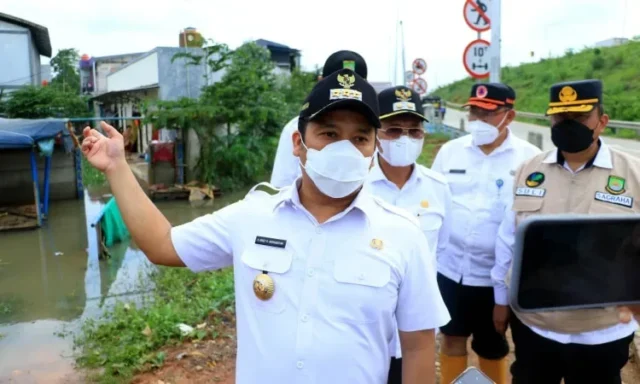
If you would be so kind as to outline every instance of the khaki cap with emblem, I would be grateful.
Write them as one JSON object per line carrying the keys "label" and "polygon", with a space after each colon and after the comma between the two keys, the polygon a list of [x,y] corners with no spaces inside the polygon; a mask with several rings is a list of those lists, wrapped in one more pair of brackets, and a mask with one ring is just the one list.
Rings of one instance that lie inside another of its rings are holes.
{"label": "khaki cap with emblem", "polygon": [[564,82],[552,85],[550,89],[550,98],[549,107],[546,112],[546,115],[551,115],[563,113],[584,113],[592,111],[595,106],[602,103],[602,90],[603,88],[601,80],[592,79],[587,80]]}

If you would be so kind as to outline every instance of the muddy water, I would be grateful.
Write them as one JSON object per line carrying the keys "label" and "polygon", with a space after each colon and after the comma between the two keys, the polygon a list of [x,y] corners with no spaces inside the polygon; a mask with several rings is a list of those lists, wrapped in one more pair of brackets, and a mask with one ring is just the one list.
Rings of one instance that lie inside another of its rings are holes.
{"label": "muddy water", "polygon": [[[153,288],[144,277],[153,268],[142,253],[129,243],[119,244],[111,249],[111,259],[98,261],[97,243],[94,229],[91,225],[99,214],[105,201],[104,190],[85,194],[84,200],[51,203],[49,219],[45,227],[37,230],[14,232],[0,232],[0,383],[71,383],[82,382],[73,370],[71,355],[72,339],[69,335],[76,331],[84,319],[95,317],[121,299],[134,300]],[[193,205],[186,201],[158,202],[158,206],[173,224],[184,223],[242,198],[246,191],[219,198],[213,203]]]}

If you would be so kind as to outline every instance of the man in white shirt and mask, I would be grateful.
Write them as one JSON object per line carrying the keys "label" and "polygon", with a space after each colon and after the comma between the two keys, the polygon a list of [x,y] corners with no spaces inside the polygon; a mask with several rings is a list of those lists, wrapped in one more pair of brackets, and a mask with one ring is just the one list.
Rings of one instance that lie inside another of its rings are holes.
{"label": "man in white shirt and mask", "polygon": [[299,130],[293,134],[294,151],[304,172],[297,182],[273,195],[253,188],[243,200],[174,228],[142,190],[126,161],[122,136],[113,127],[101,123],[108,137],[88,127],[84,131],[82,151],[92,165],[105,173],[133,239],[151,262],[162,265],[188,268],[195,272],[234,267],[238,351],[236,361],[236,383],[357,384],[387,384],[390,357],[389,346],[398,329],[403,353],[403,384],[435,384],[435,329],[448,321],[449,316],[438,290],[428,245],[415,218],[405,212],[374,197],[364,185],[372,163],[376,144],[376,131],[380,127],[377,94],[368,82],[349,69],[341,69],[316,84],[301,108]]}
{"label": "man in white shirt and mask", "polygon": [[[436,269],[435,250],[446,247],[449,240],[449,212],[451,208],[451,196],[445,176],[416,163],[423,147],[425,132],[423,124],[426,120],[420,96],[405,86],[398,86],[382,90],[378,96],[381,126],[378,135],[378,155],[374,160],[374,165],[366,182],[373,194],[391,204],[404,209],[417,218],[431,250],[429,257],[435,271]],[[402,384],[401,355],[400,345],[396,340],[391,346],[391,353],[394,357],[391,362],[388,384]]]}
{"label": "man in white shirt and mask", "polygon": [[[298,116],[296,116],[285,125],[281,134],[276,152],[270,183],[272,185],[279,188],[291,185],[297,178],[301,176],[301,170],[299,166],[299,159],[293,155],[293,146],[292,135],[298,128]],[[341,69],[351,69],[363,78],[367,79],[367,66],[363,57],[356,52],[345,50],[341,50],[330,55],[324,63],[322,75],[318,77],[318,81]]]}
{"label": "man in white shirt and mask", "polygon": [[498,83],[474,84],[469,101],[464,105],[470,108],[468,129],[470,134],[448,142],[441,148],[434,161],[432,169],[446,176],[452,195],[452,220],[449,244],[446,249],[438,251],[438,281],[443,298],[450,312],[452,321],[439,329],[444,336],[440,354],[442,383],[451,383],[467,366],[467,339],[473,335],[472,348],[479,357],[480,369],[498,384],[507,384],[507,356],[509,349],[505,336],[509,311],[508,307],[496,304],[491,276],[491,270],[495,263],[495,242],[500,224],[511,201],[514,175],[518,166],[542,151],[525,141],[516,137],[508,128],[516,114],[514,108],[516,93],[511,87]]}

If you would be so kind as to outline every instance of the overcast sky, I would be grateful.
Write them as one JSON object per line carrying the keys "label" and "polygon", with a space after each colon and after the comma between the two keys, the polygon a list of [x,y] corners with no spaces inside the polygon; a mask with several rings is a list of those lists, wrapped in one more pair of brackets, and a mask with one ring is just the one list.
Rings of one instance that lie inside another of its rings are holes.
{"label": "overcast sky", "polygon": [[[93,1],[65,0],[54,1],[36,0],[2,0],[2,12],[46,26],[49,30],[54,53],[59,49],[72,47],[92,56],[98,56],[150,50],[158,46],[177,46],[179,31],[186,27],[195,27],[205,36],[235,47],[245,41],[262,38],[285,44],[301,50],[303,67],[311,69],[316,65],[321,65],[329,54],[339,49],[350,49],[361,53],[368,63],[370,81],[392,81],[395,60],[397,20],[404,22],[405,46],[407,66],[417,57],[425,58],[429,67],[426,76],[430,89],[466,77],[462,61],[462,53],[466,45],[478,35],[465,24],[463,17],[463,0],[406,0],[392,5],[388,2],[329,0],[312,1],[298,0],[125,0]],[[612,37],[629,37],[640,34],[640,0],[502,0],[502,64],[509,65],[532,60],[529,53],[534,50],[536,57],[561,54],[568,48],[578,49]],[[485,32],[482,37],[490,41],[490,32]]]}

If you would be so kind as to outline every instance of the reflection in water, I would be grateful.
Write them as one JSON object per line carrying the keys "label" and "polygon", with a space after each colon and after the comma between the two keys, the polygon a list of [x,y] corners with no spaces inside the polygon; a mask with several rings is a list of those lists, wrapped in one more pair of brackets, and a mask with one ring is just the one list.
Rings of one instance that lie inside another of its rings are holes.
{"label": "reflection in water", "polygon": [[[142,293],[152,288],[144,277],[154,268],[134,244],[125,243],[112,247],[110,260],[98,260],[98,245],[94,229],[90,226],[100,212],[104,200],[86,194],[84,201],[53,202],[47,226],[38,230],[18,232],[0,232],[0,383],[69,383],[82,382],[74,376],[71,359],[62,357],[71,355],[71,339],[58,337],[55,332],[76,332],[83,319],[97,316],[120,300],[139,302]],[[243,198],[245,190],[215,200],[214,204],[209,203],[192,206],[185,201],[158,202],[158,206],[174,225],[187,222]]]}
{"label": "reflection in water", "polygon": [[41,319],[70,320],[79,316],[82,312],[85,304],[84,279],[87,258],[85,221],[82,203],[77,201],[66,201],[52,204],[49,221],[42,229],[13,232],[0,232],[0,259],[3,263],[0,267],[0,324]]}

